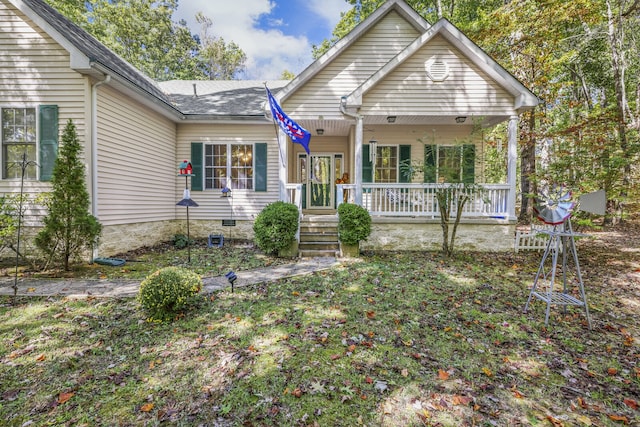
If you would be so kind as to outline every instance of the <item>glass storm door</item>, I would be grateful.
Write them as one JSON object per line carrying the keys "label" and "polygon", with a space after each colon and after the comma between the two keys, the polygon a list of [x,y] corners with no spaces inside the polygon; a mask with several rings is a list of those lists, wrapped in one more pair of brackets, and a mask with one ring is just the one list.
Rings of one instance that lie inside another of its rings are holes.
{"label": "glass storm door", "polygon": [[329,209],[333,208],[334,188],[334,174],[332,169],[333,163],[333,155],[330,154],[326,155],[310,155],[310,168],[308,176],[307,194],[308,198],[307,208],[314,209]]}

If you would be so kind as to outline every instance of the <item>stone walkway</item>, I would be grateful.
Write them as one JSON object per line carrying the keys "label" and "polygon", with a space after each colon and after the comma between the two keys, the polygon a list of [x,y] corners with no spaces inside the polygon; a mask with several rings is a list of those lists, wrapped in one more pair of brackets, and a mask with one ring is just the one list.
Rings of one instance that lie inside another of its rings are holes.
{"label": "stone walkway", "polygon": [[[57,279],[24,279],[18,278],[18,296],[64,296],[85,297],[89,296],[102,297],[135,297],[138,292],[140,280],[115,281],[97,279],[93,280]],[[303,260],[293,263],[258,269],[236,272],[237,278],[233,288],[273,281],[285,278],[309,274],[319,271],[328,269],[341,264],[336,258],[313,258]],[[231,286],[224,274],[223,276],[203,278],[203,293],[211,293]],[[15,279],[4,278],[0,280],[0,295],[14,295],[13,287]]]}

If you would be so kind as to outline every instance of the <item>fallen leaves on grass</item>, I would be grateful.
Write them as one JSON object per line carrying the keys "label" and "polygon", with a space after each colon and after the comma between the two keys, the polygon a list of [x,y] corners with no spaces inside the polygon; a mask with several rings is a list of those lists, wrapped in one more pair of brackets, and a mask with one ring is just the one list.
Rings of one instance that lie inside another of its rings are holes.
{"label": "fallen leaves on grass", "polygon": [[140,407],[140,411],[143,412],[150,412],[154,407],[154,403],[146,403]]}
{"label": "fallen leaves on grass", "polygon": [[63,404],[70,400],[75,394],[74,392],[62,392],[58,394],[57,403],[59,404]]}

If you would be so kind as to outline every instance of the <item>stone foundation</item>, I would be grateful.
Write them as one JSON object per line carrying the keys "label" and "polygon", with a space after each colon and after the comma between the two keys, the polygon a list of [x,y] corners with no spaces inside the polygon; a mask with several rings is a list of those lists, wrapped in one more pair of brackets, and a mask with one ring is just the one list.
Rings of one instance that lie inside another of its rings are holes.
{"label": "stone foundation", "polygon": [[[174,221],[148,222],[142,223],[104,226],[99,245],[99,257],[106,257],[147,246],[151,246],[171,240],[175,234],[187,234],[186,220],[176,220]],[[223,226],[220,220],[203,221],[199,220],[190,220],[189,227],[189,234],[192,239],[207,239],[210,234],[223,235],[226,242],[233,239],[246,240],[253,240],[253,221],[237,221],[235,226]]]}
{"label": "stone foundation", "polygon": [[[380,218],[372,217],[372,232],[368,239],[360,244],[361,250],[372,250],[376,251],[389,250],[419,250],[438,251],[442,249],[442,230],[439,219],[397,218]],[[514,247],[515,223],[505,220],[483,219],[463,219],[458,227],[454,244],[454,250],[492,251],[511,251]],[[452,230],[451,224],[448,231]]]}
{"label": "stone foundation", "polygon": [[[398,218],[381,218],[373,217],[372,222],[372,233],[366,241],[360,243],[360,250],[417,250],[440,251],[442,246],[442,230],[438,219]],[[150,222],[145,223],[104,226],[99,245],[98,257],[107,257],[146,246],[151,246],[171,240],[175,234],[187,234],[186,223],[183,219],[174,221]],[[505,251],[511,251],[514,247],[515,223],[503,220],[468,219],[462,222],[458,227],[454,250]],[[210,234],[223,235],[226,243],[233,240],[253,240],[253,221],[236,221],[236,226],[222,226],[221,220],[192,220],[189,225],[191,238],[207,239]],[[25,249],[32,245],[31,239],[36,229],[25,232],[23,244]]]}

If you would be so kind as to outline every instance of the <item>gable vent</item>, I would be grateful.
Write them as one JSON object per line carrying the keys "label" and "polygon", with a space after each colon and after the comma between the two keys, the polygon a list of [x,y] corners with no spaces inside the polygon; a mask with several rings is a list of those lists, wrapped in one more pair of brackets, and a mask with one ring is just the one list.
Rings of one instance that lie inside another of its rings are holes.
{"label": "gable vent", "polygon": [[448,78],[450,73],[448,64],[440,58],[432,58],[425,63],[425,67],[427,75],[432,81],[437,82],[441,82]]}

